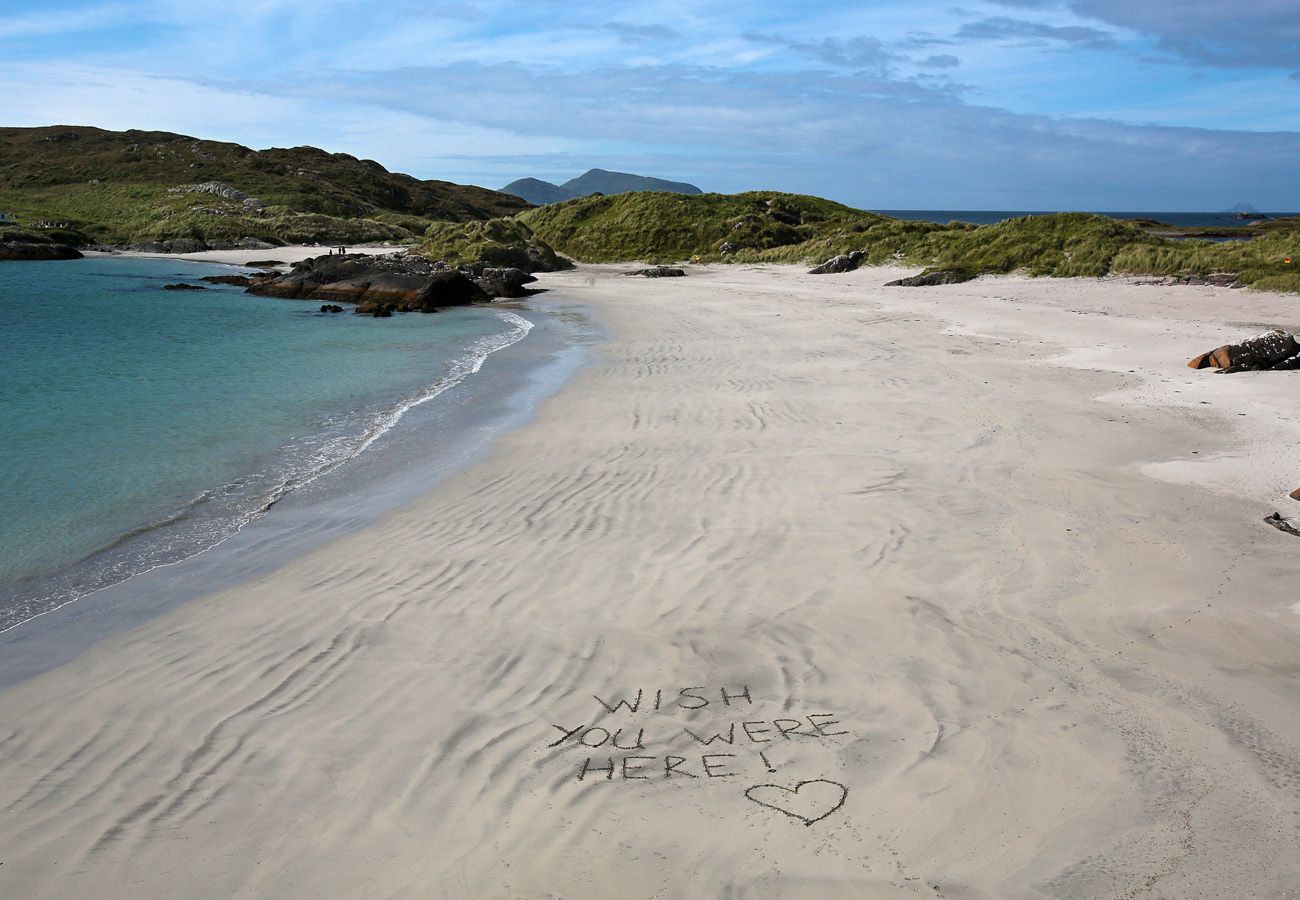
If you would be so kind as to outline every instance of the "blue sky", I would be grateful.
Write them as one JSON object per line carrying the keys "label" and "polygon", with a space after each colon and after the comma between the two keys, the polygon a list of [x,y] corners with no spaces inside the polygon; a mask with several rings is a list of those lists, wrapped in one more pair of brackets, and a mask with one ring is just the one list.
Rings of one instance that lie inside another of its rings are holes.
{"label": "blue sky", "polygon": [[495,187],[526,174],[560,182],[594,165],[690,181],[708,190],[776,189],[819,194],[866,208],[1161,210],[1221,209],[1243,200],[1276,212],[1300,209],[1300,1],[1291,0],[933,0],[805,3],[731,0],[556,3],[503,0],[231,0],[203,5],[187,0],[0,0],[0,125],[74,124],[167,130],[258,147],[310,144],[379,160],[391,170]]}

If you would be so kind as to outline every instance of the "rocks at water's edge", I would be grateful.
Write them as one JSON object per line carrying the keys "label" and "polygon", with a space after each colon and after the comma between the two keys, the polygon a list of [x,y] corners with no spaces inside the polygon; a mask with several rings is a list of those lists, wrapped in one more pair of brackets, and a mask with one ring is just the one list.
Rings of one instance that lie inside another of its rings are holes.
{"label": "rocks at water's edge", "polygon": [[359,254],[318,256],[295,263],[287,273],[269,272],[252,277],[247,291],[254,294],[288,298],[345,302],[355,304],[357,314],[386,317],[395,312],[435,312],[438,308],[482,302],[498,297],[520,297],[530,292],[524,286],[537,280],[533,275],[514,267],[492,267],[480,262],[459,270],[416,256],[402,253],[382,256]]}
{"label": "rocks at water's edge", "polygon": [[343,312],[343,307],[339,305],[323,304],[320,308],[320,313],[335,314]]}
{"label": "rocks at water's edge", "polygon": [[664,266],[654,266],[627,273],[630,276],[640,276],[650,278],[675,277],[683,277],[687,274],[683,269],[679,268]]}
{"label": "rocks at water's edge", "polygon": [[217,275],[215,276],[203,276],[199,280],[209,283],[242,286],[246,287],[252,285],[252,277],[245,275]]}
{"label": "rocks at water's edge", "polygon": [[464,270],[471,276],[477,271],[473,279],[478,286],[491,297],[512,298],[525,296],[529,291],[523,286],[537,281],[536,277],[518,268],[512,267],[493,267],[476,265]]}
{"label": "rocks at water's edge", "polygon": [[295,263],[287,273],[271,273],[255,278],[248,290],[253,294],[290,298],[356,303],[358,313],[371,314],[384,310],[429,312],[443,306],[463,305],[488,299],[488,294],[461,272],[437,266],[422,258],[403,254],[376,256],[360,254],[318,256]]}
{"label": "rocks at water's edge", "polygon": [[1282,330],[1274,330],[1236,344],[1228,344],[1202,354],[1190,360],[1187,365],[1192,369],[1214,368],[1220,373],[1267,370],[1291,370],[1300,369],[1300,344],[1294,335]]}
{"label": "rocks at water's edge", "polygon": [[887,282],[885,286],[903,286],[912,287],[957,284],[972,280],[977,277],[976,273],[958,269],[927,269],[918,275]]}
{"label": "rocks at water's edge", "polygon": [[182,283],[172,283],[163,285],[163,290],[172,291],[198,291],[207,290],[205,286]]}
{"label": "rocks at water's edge", "polygon": [[848,254],[837,255],[810,270],[809,274],[831,274],[847,272],[855,270],[861,266],[865,259],[865,254],[859,251],[855,251]]}
{"label": "rocks at water's edge", "polygon": [[0,242],[0,260],[9,261],[32,260],[64,260],[79,259],[84,256],[74,248],[52,243],[38,243],[18,241]]}

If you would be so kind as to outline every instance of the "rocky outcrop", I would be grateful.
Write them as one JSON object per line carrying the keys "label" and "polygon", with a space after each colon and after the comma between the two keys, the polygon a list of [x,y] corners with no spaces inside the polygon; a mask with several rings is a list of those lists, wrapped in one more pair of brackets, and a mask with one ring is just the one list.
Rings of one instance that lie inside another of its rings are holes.
{"label": "rocky outcrop", "polygon": [[247,291],[259,295],[357,304],[356,313],[382,316],[397,311],[432,312],[441,307],[464,305],[490,299],[490,295],[463,272],[407,254],[380,256],[348,254],[319,256],[296,263],[287,273],[270,273],[256,277]]}
{"label": "rocky outcrop", "polygon": [[640,276],[650,278],[675,277],[683,277],[687,274],[683,269],[679,268],[664,266],[654,266],[626,273],[631,276]]}
{"label": "rocky outcrop", "polygon": [[61,260],[80,259],[83,255],[76,249],[59,244],[16,241],[0,242],[0,260],[7,261],[32,260]]}
{"label": "rocky outcrop", "polygon": [[1145,285],[1170,286],[1215,286],[1236,289],[1244,287],[1235,273],[1213,273],[1206,275],[1180,276],[1168,276],[1157,278],[1135,280],[1134,284]]}
{"label": "rocky outcrop", "polygon": [[1274,330],[1236,344],[1228,344],[1202,354],[1189,361],[1187,366],[1194,369],[1214,368],[1221,373],[1266,370],[1289,370],[1300,369],[1300,344],[1292,334],[1281,330]]}
{"label": "rocky outcrop", "polygon": [[158,241],[145,241],[126,245],[123,249],[147,253],[193,253],[213,250],[272,249],[278,245],[253,237],[246,237],[236,241],[214,241],[210,242],[196,238],[183,238]]}
{"label": "rocky outcrop", "polygon": [[865,259],[865,254],[857,250],[848,254],[835,256],[810,270],[809,274],[832,274],[853,271],[860,267]]}
{"label": "rocky outcrop", "polygon": [[202,252],[210,249],[209,245],[201,239],[185,238],[160,241],[145,241],[126,245],[125,249],[132,251],[147,253],[187,253]]}
{"label": "rocky outcrop", "polygon": [[484,292],[493,297],[514,298],[525,296],[529,291],[524,286],[537,281],[536,277],[517,268],[482,267],[474,281]]}
{"label": "rocky outcrop", "polygon": [[184,283],[173,283],[163,285],[163,290],[172,291],[197,291],[208,290],[203,286]]}
{"label": "rocky outcrop", "polygon": [[918,275],[887,282],[885,286],[901,286],[914,287],[956,284],[972,280],[977,277],[975,273],[958,269],[927,269]]}
{"label": "rocky outcrop", "polygon": [[252,285],[252,277],[245,275],[218,275],[214,276],[203,276],[198,280],[213,284],[220,284],[240,286],[246,287]]}

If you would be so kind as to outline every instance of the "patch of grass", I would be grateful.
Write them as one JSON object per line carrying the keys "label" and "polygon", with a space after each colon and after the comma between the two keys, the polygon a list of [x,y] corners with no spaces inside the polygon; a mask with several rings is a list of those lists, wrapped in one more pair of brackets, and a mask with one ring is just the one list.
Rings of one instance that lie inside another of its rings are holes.
{"label": "patch of grass", "polygon": [[572,258],[585,262],[640,260],[656,264],[698,257],[704,260],[752,259],[766,251],[778,251],[857,226],[864,227],[887,218],[819,198],[770,192],[690,195],[654,192],[586,197],[534,209],[517,216],[540,238]]}
{"label": "patch of grass", "polygon": [[504,218],[482,222],[433,224],[428,228],[424,242],[416,251],[430,259],[443,261],[453,267],[482,261],[493,266],[521,268],[526,271],[553,271],[571,267],[549,244],[536,236],[530,227],[518,218]]}

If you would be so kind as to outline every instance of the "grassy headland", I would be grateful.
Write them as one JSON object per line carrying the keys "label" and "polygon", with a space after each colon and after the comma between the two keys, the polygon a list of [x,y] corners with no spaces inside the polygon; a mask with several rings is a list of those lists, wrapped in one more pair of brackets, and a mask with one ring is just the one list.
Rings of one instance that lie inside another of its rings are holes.
{"label": "grassy headland", "polygon": [[[275,243],[410,241],[422,238],[432,222],[478,220],[512,215],[530,207],[517,197],[477,187],[419,179],[386,170],[380,163],[308,147],[255,151],[237,144],[202,140],[166,132],[110,131],[85,127],[54,126],[41,128],[0,128],[0,211],[16,219],[19,226],[59,241],[119,243],[187,238],[210,241],[255,237]],[[235,190],[218,194],[194,187],[215,182]]]}
{"label": "grassy headland", "polygon": [[1244,230],[1253,240],[1221,243],[1170,240],[1152,233],[1151,226],[1092,214],[1068,213],[1018,218],[983,226],[954,222],[945,224],[899,220],[810,196],[751,191],[737,195],[640,193],[588,197],[528,210],[504,221],[432,228],[420,252],[450,262],[473,258],[484,249],[484,234],[508,235],[510,244],[537,244],[582,262],[646,261],[658,264],[684,260],[813,264],[842,253],[861,252],[869,265],[893,262],[977,274],[1023,272],[1030,275],[1059,277],[1141,274],[1193,277],[1232,272],[1243,283],[1270,290],[1300,291],[1300,266],[1283,260],[1300,258],[1300,220],[1263,222]]}

